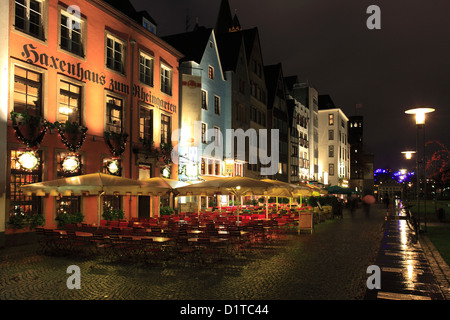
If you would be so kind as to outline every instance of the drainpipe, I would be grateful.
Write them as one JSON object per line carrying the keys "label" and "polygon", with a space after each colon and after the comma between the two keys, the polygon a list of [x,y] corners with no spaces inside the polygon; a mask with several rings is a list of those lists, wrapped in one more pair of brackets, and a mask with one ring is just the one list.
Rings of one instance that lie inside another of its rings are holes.
{"label": "drainpipe", "polygon": [[131,58],[130,89],[130,123],[129,136],[130,152],[129,157],[130,175],[130,179],[133,179],[132,165],[133,163],[132,158],[133,160],[133,107],[134,85],[134,50],[136,42],[134,39],[130,39],[131,47]]}
{"label": "drainpipe", "polygon": [[[133,107],[134,85],[134,50],[136,42],[134,39],[130,39],[131,49],[131,62],[130,85],[130,119],[129,124],[130,122],[129,133],[129,143],[130,147],[129,156],[129,167],[130,173],[129,175],[130,179],[133,179],[133,126]],[[129,203],[129,221],[131,221],[132,213],[132,197],[130,194]]]}

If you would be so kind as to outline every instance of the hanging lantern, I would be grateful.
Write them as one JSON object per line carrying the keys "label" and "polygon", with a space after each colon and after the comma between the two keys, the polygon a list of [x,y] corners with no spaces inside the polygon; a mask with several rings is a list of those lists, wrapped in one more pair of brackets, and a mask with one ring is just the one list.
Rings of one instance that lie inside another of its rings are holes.
{"label": "hanging lantern", "polygon": [[113,175],[117,175],[118,174],[120,169],[120,165],[118,160],[114,159],[109,161],[108,162],[106,166],[108,172]]}
{"label": "hanging lantern", "polygon": [[66,156],[62,162],[62,164],[61,164],[64,171],[68,173],[72,173],[76,172],[80,169],[81,165],[78,155],[74,154],[69,154],[71,155]]}
{"label": "hanging lantern", "polygon": [[170,167],[166,166],[167,167],[164,167],[161,171],[162,176],[165,178],[170,178],[170,176],[171,172]]}
{"label": "hanging lantern", "polygon": [[24,169],[28,171],[32,171],[37,168],[40,162],[38,157],[36,156],[34,152],[28,151],[22,153],[18,156],[17,160],[20,165],[22,169]]}

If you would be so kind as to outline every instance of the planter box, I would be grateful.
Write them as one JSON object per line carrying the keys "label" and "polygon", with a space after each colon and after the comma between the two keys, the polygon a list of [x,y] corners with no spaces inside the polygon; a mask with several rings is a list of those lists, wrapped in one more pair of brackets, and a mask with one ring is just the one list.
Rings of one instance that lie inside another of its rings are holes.
{"label": "planter box", "polygon": [[15,246],[35,243],[37,238],[36,239],[36,234],[34,230],[30,229],[30,226],[26,226],[22,229],[18,229],[10,228],[5,230],[5,246]]}

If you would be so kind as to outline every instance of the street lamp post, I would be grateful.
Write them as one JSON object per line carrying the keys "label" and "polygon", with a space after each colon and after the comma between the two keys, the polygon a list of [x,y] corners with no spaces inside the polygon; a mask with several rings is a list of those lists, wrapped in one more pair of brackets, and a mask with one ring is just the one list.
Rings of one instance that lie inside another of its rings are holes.
{"label": "street lamp post", "polygon": [[[416,179],[416,188],[417,208],[417,215],[418,219],[417,220],[420,227],[420,215],[419,206],[420,202],[419,193],[419,167],[418,156],[416,156],[416,173],[415,171]],[[408,159],[408,160],[412,158],[412,154],[414,154],[417,152],[415,151],[404,151],[401,153],[405,154],[406,159]]]}
{"label": "street lamp post", "polygon": [[416,147],[417,154],[416,158],[417,176],[417,195],[418,205],[417,209],[418,215],[418,227],[420,233],[420,219],[419,196],[419,162],[420,162],[418,154],[419,152],[419,130],[422,129],[423,133],[423,149],[422,160],[424,171],[424,206],[425,228],[426,231],[426,175],[425,152],[425,115],[436,110],[432,108],[415,108],[413,109],[409,109],[404,112],[407,114],[414,114],[415,116],[417,130]]}

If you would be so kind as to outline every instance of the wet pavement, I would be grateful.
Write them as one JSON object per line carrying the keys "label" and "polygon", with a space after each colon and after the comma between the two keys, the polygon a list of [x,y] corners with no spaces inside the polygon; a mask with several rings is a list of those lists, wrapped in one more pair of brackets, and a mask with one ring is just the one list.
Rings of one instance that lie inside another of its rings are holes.
{"label": "wet pavement", "polygon": [[[405,216],[400,212],[388,214],[383,237],[377,257],[373,265],[377,265],[381,269],[380,287],[367,290],[364,299],[369,300],[374,300],[378,299],[387,300],[444,300],[445,296],[442,290],[448,290],[448,283],[439,283],[436,278],[435,272],[430,266],[430,256],[426,256],[422,245],[424,238],[416,236],[407,221]],[[371,283],[375,284],[375,280]]]}
{"label": "wet pavement", "polygon": [[[176,261],[167,264],[139,265],[128,263],[107,262],[100,258],[90,259],[40,255],[36,253],[36,245],[0,249],[0,300],[150,300],[171,301],[242,300],[274,301],[311,300],[444,299],[419,243],[413,241],[404,220],[386,219],[386,212],[381,206],[374,206],[368,216],[360,208],[352,215],[344,209],[344,219],[332,219],[316,225],[313,234],[290,235],[288,240],[258,248],[235,257],[211,264],[191,266]],[[368,269],[372,264],[381,267],[381,289],[367,290]],[[69,276],[66,268],[71,265],[78,265],[81,271],[81,289],[68,289],[66,282]]]}

